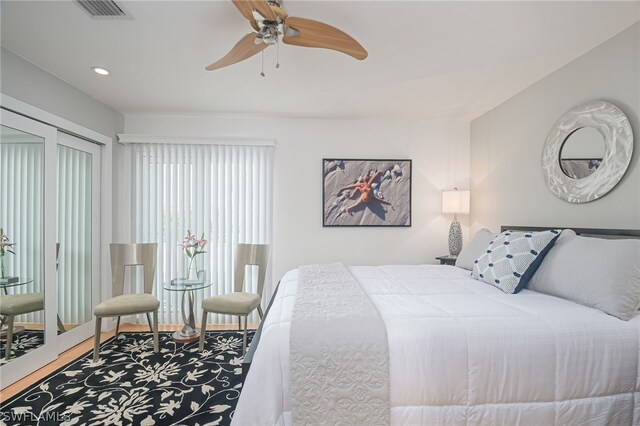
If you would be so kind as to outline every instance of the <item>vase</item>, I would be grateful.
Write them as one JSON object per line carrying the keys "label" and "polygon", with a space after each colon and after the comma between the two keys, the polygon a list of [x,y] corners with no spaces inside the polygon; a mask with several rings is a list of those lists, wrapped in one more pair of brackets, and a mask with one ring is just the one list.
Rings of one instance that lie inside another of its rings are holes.
{"label": "vase", "polygon": [[4,260],[5,256],[3,255],[4,256],[0,256],[0,278],[5,278],[5,269]]}
{"label": "vase", "polygon": [[198,280],[197,267],[196,257],[194,254],[194,256],[190,258],[188,266],[187,276],[187,280]]}

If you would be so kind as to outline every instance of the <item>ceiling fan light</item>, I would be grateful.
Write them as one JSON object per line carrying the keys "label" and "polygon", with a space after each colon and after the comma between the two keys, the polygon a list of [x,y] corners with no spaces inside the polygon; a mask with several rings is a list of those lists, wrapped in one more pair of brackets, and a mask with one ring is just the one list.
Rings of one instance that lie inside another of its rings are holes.
{"label": "ceiling fan light", "polygon": [[269,26],[265,26],[261,28],[259,32],[259,35],[264,38],[267,38],[273,35],[273,29]]}
{"label": "ceiling fan light", "polygon": [[278,40],[278,31],[276,27],[272,26],[266,26],[261,28],[259,33],[256,37],[256,40],[260,39],[263,43],[270,45],[276,44]]}

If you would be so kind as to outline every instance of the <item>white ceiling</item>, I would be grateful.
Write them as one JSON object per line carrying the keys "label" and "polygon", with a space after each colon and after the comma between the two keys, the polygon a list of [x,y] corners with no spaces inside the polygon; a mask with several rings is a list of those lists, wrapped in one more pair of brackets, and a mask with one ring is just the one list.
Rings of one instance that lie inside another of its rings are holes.
{"label": "white ceiling", "polygon": [[[290,0],[284,4],[290,15],[316,19],[338,27],[358,39],[369,52],[369,58],[362,62],[337,52],[283,45],[280,49],[280,70],[274,70],[276,47],[265,50],[266,79],[260,77],[260,56],[218,71],[208,72],[203,68],[225,54],[251,27],[229,1],[125,1],[121,2],[134,19],[92,19],[72,1],[1,1],[1,45],[121,112],[239,113],[313,117],[399,117],[418,118],[451,117],[469,119],[483,113],[639,20],[640,1],[539,2],[309,1]],[[107,67],[112,73],[107,79],[92,73],[91,66]]]}

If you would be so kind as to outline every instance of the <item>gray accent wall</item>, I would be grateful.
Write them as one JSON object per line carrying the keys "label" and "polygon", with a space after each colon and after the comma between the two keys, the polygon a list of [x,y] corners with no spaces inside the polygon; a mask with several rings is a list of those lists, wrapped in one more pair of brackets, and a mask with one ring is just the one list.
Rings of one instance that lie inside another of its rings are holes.
{"label": "gray accent wall", "polygon": [[[632,26],[511,98],[497,107],[472,121],[470,130],[471,232],[486,227],[498,232],[501,225],[564,226],[610,228],[640,228],[640,56],[640,22]],[[617,105],[628,117],[635,135],[634,151],[630,166],[618,186],[602,198],[586,204],[571,204],[555,197],[546,186],[541,169],[541,154],[547,135],[558,118],[575,105],[597,98]]]}

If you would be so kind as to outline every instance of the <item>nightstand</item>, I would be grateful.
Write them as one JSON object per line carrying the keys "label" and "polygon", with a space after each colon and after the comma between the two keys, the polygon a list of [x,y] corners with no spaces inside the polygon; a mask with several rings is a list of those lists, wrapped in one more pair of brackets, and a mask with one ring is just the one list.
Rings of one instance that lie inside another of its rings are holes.
{"label": "nightstand", "polygon": [[458,257],[455,255],[444,255],[442,256],[436,257],[437,260],[439,260],[441,265],[449,265],[454,266]]}

